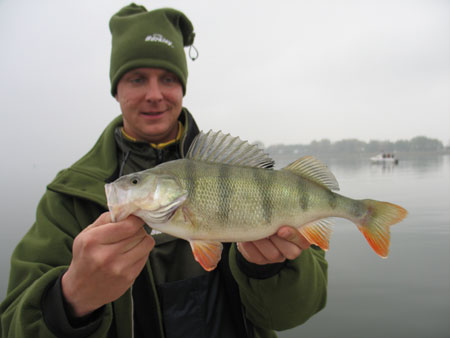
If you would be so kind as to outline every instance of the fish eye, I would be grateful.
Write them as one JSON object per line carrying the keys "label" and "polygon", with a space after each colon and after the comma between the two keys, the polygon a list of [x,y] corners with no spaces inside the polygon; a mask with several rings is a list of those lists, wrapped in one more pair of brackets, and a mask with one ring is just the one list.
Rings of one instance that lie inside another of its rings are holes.
{"label": "fish eye", "polygon": [[139,184],[140,180],[137,176],[135,176],[131,178],[130,181],[131,184],[135,185]]}

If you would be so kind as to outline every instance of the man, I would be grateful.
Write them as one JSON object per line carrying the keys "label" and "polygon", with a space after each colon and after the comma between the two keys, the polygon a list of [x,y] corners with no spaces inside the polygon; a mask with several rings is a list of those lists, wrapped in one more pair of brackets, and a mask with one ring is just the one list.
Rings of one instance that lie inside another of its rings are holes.
{"label": "man", "polygon": [[18,245],[12,256],[8,294],[1,306],[1,337],[276,337],[274,331],[290,328],[300,324],[325,306],[326,294],[326,263],[322,250],[311,246],[294,228],[285,226],[269,238],[253,242],[225,245],[219,266],[213,272],[206,272],[194,260],[188,242],[163,234],[147,235],[141,219],[132,216],[113,224],[106,206],[104,184],[122,175],[149,168],[163,162],[182,157],[199,131],[193,117],[182,105],[187,79],[187,66],[183,47],[192,45],[194,36],[192,24],[184,14],[171,8],[148,12],[144,7],[131,4],[112,17],[110,24],[112,35],[111,72],[111,92],[120,105],[123,115],[110,122],[93,149],[71,167],[60,172],[49,186],[38,207],[36,222]]}

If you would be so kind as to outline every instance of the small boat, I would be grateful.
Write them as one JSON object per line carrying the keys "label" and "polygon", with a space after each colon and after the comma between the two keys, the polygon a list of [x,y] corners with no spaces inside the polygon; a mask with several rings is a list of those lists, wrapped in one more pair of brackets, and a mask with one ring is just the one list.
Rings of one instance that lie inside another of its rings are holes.
{"label": "small boat", "polygon": [[381,153],[371,158],[370,157],[371,162],[377,164],[398,164],[398,160],[393,153]]}

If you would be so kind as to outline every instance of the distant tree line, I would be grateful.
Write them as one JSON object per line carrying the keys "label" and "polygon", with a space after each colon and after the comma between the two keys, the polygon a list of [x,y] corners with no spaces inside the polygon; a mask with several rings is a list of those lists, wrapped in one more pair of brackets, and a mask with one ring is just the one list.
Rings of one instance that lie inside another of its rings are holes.
{"label": "distant tree line", "polygon": [[308,145],[297,144],[295,145],[275,145],[269,146],[266,150],[270,153],[291,152],[298,153],[377,153],[416,152],[439,152],[445,150],[443,143],[440,140],[428,138],[424,136],[418,136],[408,140],[399,140],[394,142],[390,141],[383,141],[373,140],[366,142],[355,139],[346,139],[332,143],[329,139],[323,139],[319,141],[313,141]]}

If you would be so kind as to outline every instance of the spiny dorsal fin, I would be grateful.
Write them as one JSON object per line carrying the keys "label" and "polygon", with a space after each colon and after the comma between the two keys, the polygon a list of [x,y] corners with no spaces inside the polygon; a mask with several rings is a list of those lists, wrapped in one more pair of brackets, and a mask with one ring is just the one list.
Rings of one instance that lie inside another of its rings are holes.
{"label": "spiny dorsal fin", "polygon": [[282,170],[287,170],[292,172],[300,176],[316,183],[328,189],[333,190],[339,190],[339,185],[335,177],[327,167],[327,166],[315,158],[311,156],[305,156],[295,161],[287,166]]}
{"label": "spiny dorsal fin", "polygon": [[210,130],[208,133],[201,132],[194,140],[185,158],[201,161],[226,164],[241,166],[264,168],[272,168],[275,162],[261,149],[254,145],[249,144],[247,141],[243,141],[238,137],[233,137],[228,134],[224,135],[221,131],[215,132]]}

